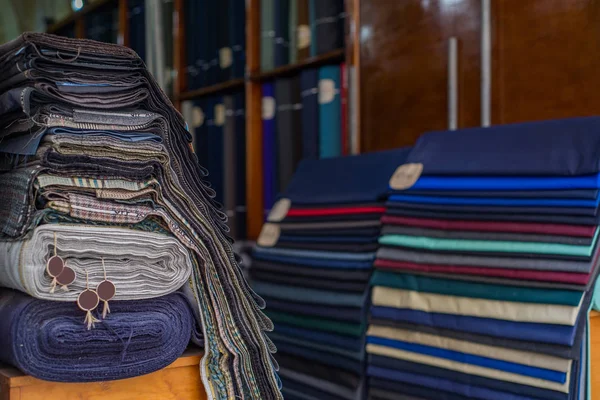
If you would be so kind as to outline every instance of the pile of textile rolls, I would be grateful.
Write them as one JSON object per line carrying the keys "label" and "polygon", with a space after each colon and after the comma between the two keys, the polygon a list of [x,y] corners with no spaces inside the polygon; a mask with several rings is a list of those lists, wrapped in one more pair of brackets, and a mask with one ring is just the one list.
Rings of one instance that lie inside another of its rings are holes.
{"label": "pile of textile rolls", "polygon": [[592,303],[598,268],[598,249],[597,242],[599,218],[600,118],[582,118],[424,134],[390,180],[391,193],[382,222],[382,233],[372,281],[372,305],[366,345],[371,399],[384,400],[410,398],[437,399],[541,399],[564,400],[589,398],[587,332],[588,313]]}
{"label": "pile of textile rolls", "polygon": [[226,217],[214,199],[215,193],[204,181],[208,171],[199,166],[190,146],[191,138],[182,119],[133,51],[116,45],[37,34],[27,34],[0,47],[0,183],[3,198],[0,207],[0,360],[38,378],[54,381],[75,382],[122,379],[153,372],[175,361],[192,341],[205,348],[199,371],[209,399],[281,399],[280,384],[272,354],[276,350],[264,332],[272,329],[272,322],[260,311],[264,304],[244,279],[227,233]]}
{"label": "pile of textile rolls", "polygon": [[275,204],[269,215],[253,252],[253,262],[250,270],[253,287],[268,303],[267,315],[274,321],[275,329],[271,336],[278,349],[277,356],[285,399],[362,399],[365,395],[365,337],[369,296],[369,283],[380,230],[380,223],[389,177],[405,161],[406,150],[394,150],[357,156],[305,161],[301,162],[290,184]]}

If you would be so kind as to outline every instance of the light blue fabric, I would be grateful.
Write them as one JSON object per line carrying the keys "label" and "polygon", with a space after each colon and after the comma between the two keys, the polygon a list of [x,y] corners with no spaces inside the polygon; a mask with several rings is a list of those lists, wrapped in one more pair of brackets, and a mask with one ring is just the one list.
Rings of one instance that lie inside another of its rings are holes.
{"label": "light blue fabric", "polygon": [[418,190],[496,190],[500,191],[505,190],[548,190],[571,189],[596,189],[600,188],[600,174],[569,177],[471,177],[441,176],[421,176],[417,181],[410,189]]}
{"label": "light blue fabric", "polygon": [[574,207],[597,208],[600,203],[600,197],[594,200],[572,199],[529,198],[503,198],[499,197],[495,198],[475,197],[442,197],[424,196],[402,195],[392,195],[389,199],[390,202],[401,202],[427,204],[464,205],[479,205],[502,206],[521,206]]}
{"label": "light blue fabric", "polygon": [[252,287],[259,295],[263,295],[275,298],[302,302],[319,305],[320,304],[346,306],[363,307],[367,298],[367,293],[361,294],[353,294],[323,290],[312,289],[282,285],[274,284],[258,281],[254,281]]}

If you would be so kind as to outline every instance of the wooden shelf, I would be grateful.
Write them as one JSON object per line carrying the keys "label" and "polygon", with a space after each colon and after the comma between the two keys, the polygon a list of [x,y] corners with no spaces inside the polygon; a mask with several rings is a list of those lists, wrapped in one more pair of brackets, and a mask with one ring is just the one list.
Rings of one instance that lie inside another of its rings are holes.
{"label": "wooden shelf", "polygon": [[245,81],[243,78],[239,78],[202,88],[190,91],[186,91],[181,93],[177,96],[177,100],[188,100],[208,95],[215,94],[221,92],[233,91],[244,88]]}
{"label": "wooden shelf", "polygon": [[47,33],[54,33],[72,23],[75,23],[78,18],[81,18],[85,15],[105,5],[117,1],[115,0],[98,0],[85,6],[80,10],[76,12],[72,12],[69,16],[51,25],[47,29]]}
{"label": "wooden shelf", "polygon": [[306,68],[319,66],[330,63],[343,62],[345,55],[345,49],[338,49],[322,55],[305,59],[297,63],[281,66],[269,71],[258,73],[251,75],[250,79],[254,81],[265,81],[284,76],[292,75]]}

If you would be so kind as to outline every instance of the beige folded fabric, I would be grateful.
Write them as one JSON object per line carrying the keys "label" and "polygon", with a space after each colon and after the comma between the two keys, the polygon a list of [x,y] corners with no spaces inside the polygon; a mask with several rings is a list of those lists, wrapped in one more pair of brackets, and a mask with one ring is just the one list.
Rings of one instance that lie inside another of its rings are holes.
{"label": "beige folded fabric", "polygon": [[525,385],[531,386],[567,393],[569,392],[570,368],[567,372],[567,378],[566,383],[562,384],[545,380],[478,366],[416,353],[406,351],[379,345],[371,344],[367,344],[366,348],[367,353],[394,358],[437,367],[472,375],[475,375]]}
{"label": "beige folded fabric", "polygon": [[575,324],[581,303],[576,307],[560,305],[551,305],[479,299],[419,292],[375,286],[373,290],[372,299],[373,305],[400,308],[405,308],[427,312],[471,316],[523,322],[554,324],[573,326]]}
{"label": "beige folded fabric", "polygon": [[541,368],[562,372],[570,371],[572,360],[536,353],[516,350],[512,349],[481,344],[414,331],[384,326],[371,325],[368,330],[367,335],[429,346],[456,351],[469,354]]}

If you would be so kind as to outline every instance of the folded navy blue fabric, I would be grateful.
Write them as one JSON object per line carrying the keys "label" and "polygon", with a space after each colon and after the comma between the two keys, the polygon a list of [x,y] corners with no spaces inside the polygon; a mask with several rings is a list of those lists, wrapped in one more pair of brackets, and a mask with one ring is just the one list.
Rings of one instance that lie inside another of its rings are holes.
{"label": "folded navy blue fabric", "polygon": [[535,341],[568,345],[573,345],[575,337],[575,327],[571,326],[517,322],[503,320],[436,313],[429,313],[415,310],[373,306],[371,310],[371,315],[376,318],[380,318],[403,321],[407,322],[481,334],[516,339],[526,337],[530,340]]}
{"label": "folded navy blue fabric", "polygon": [[531,341],[526,338],[522,340],[518,340],[500,337],[477,334],[469,332],[441,328],[433,326],[416,324],[405,322],[371,317],[368,322],[373,325],[387,326],[433,334],[438,336],[458,339],[476,343],[484,344],[519,350],[530,351],[537,353],[550,355],[563,358],[577,360],[580,356],[582,337],[577,335],[573,346],[543,343]]}
{"label": "folded navy blue fabric", "polygon": [[403,195],[426,196],[470,197],[485,198],[494,198],[500,195],[507,198],[538,198],[561,199],[573,199],[594,200],[598,198],[600,191],[596,189],[564,190],[522,190],[514,191],[504,190],[500,193],[496,191],[470,190],[469,191],[463,190],[420,190],[411,188],[401,192]]}
{"label": "folded navy blue fabric", "polygon": [[328,251],[335,252],[362,253],[369,252],[375,252],[379,247],[377,242],[363,244],[335,243],[316,243],[294,242],[283,241],[279,240],[276,246],[279,246],[290,249],[305,250]]}
{"label": "folded navy blue fabric", "polygon": [[362,293],[368,288],[368,281],[360,282],[346,281],[326,280],[316,277],[310,277],[287,274],[284,275],[277,273],[264,272],[259,270],[252,270],[252,279],[255,280],[302,287],[320,289],[326,289],[334,291],[341,291]]}
{"label": "folded navy blue fabric", "polygon": [[303,258],[269,254],[257,253],[252,254],[256,259],[265,261],[294,264],[308,267],[321,268],[329,268],[333,269],[337,268],[342,269],[364,269],[371,270],[374,261],[361,261],[339,260],[331,260],[316,258]]}
{"label": "folded navy blue fabric", "polygon": [[340,243],[355,244],[360,244],[377,243],[378,235],[356,236],[337,236],[333,234],[329,234],[326,236],[295,235],[287,234],[281,234],[277,243],[286,242],[311,243],[331,243],[336,244]]}
{"label": "folded navy blue fabric", "polygon": [[375,202],[381,199],[388,191],[389,179],[400,165],[404,164],[410,150],[409,147],[391,150],[344,157],[327,158],[316,160],[304,160],[300,163],[292,180],[283,194],[284,198],[289,198],[293,204],[349,204]]}
{"label": "folded navy blue fabric", "polygon": [[567,177],[526,177],[504,176],[493,177],[489,176],[446,176],[437,175],[433,176],[421,176],[411,188],[418,190],[450,190],[454,191],[463,190],[504,191],[503,190],[513,191],[520,190],[558,190],[589,189],[594,190],[600,188],[600,174],[596,173],[591,175],[586,175]]}
{"label": "folded navy blue fabric", "polygon": [[407,395],[411,395],[420,398],[430,400],[472,400],[472,397],[468,397],[436,389],[432,389],[422,386],[415,385],[379,378],[373,376],[369,378],[369,387],[372,388],[382,389],[390,392]]}
{"label": "folded navy blue fabric", "polygon": [[300,357],[291,356],[281,353],[277,353],[277,358],[278,362],[281,367],[302,373],[306,375],[317,377],[342,386],[355,390],[359,388],[361,381],[361,377],[356,374],[336,368],[311,360],[304,359]]}
{"label": "folded navy blue fabric", "polygon": [[417,209],[399,208],[389,208],[385,213],[390,215],[439,219],[473,220],[494,221],[536,222],[575,225],[599,225],[600,219],[598,215],[594,216],[538,214],[518,214],[516,213],[510,214],[466,212],[437,211]]}
{"label": "folded navy blue fabric", "polygon": [[364,282],[370,280],[371,269],[337,268],[318,268],[292,263],[276,263],[257,260],[254,260],[252,264],[251,271],[261,270],[284,274],[291,274],[312,277],[317,277],[325,279]]}
{"label": "folded navy blue fabric", "polygon": [[340,369],[358,374],[362,374],[363,366],[363,362],[324,351],[317,351],[301,346],[278,340],[273,340],[279,352],[290,355],[295,357],[302,358],[319,362],[323,364],[332,366]]}
{"label": "folded navy blue fabric", "polygon": [[355,307],[330,306],[320,305],[316,307],[312,304],[293,301],[286,301],[266,296],[263,296],[269,310],[282,311],[288,313],[320,317],[337,320],[360,323],[365,319],[366,309]]}
{"label": "folded navy blue fabric", "polygon": [[314,341],[325,344],[353,351],[361,351],[364,347],[364,342],[362,338],[359,338],[320,331],[305,329],[277,322],[275,325],[275,331],[279,334],[298,338],[310,341]]}
{"label": "folded navy blue fabric", "polygon": [[413,384],[430,388],[439,391],[444,391],[472,398],[495,400],[535,400],[534,398],[512,393],[500,391],[489,388],[460,383],[456,381],[423,375],[416,374],[411,372],[393,370],[372,366],[368,366],[367,371],[367,375],[409,384]]}
{"label": "folded navy blue fabric", "polygon": [[281,228],[282,234],[280,237],[294,237],[298,238],[303,237],[322,237],[326,238],[330,236],[342,238],[361,238],[359,239],[374,237],[378,237],[380,228],[379,226],[371,228],[355,228],[333,229],[322,228],[320,229],[313,229],[291,230],[289,228],[291,224]]}
{"label": "folded navy blue fabric", "polygon": [[368,356],[368,363],[373,366],[392,370],[409,371],[423,375],[456,381],[465,384],[470,384],[481,387],[487,387],[495,390],[528,396],[538,399],[557,400],[568,400],[568,394],[536,387],[518,384],[510,382],[474,375],[466,374],[461,372],[408,361],[399,359],[372,354]]}
{"label": "folded navy blue fabric", "polygon": [[440,358],[497,370],[503,371],[553,382],[565,383],[567,378],[567,374],[563,372],[528,366],[528,365],[505,361],[441,348],[379,337],[371,336],[367,336],[367,343],[379,345]]}
{"label": "folded navy blue fabric", "polygon": [[336,396],[330,393],[320,390],[317,388],[294,380],[287,377],[282,377],[283,387],[290,390],[310,396],[316,399],[323,400],[344,400],[343,397]]}
{"label": "folded navy blue fabric", "polygon": [[85,315],[74,303],[68,303],[38,300],[17,292],[5,289],[0,292],[0,361],[13,365],[27,374],[46,381],[76,382],[108,381],[133,377],[150,373],[163,368],[175,361],[186,350],[195,321],[188,304],[183,295],[176,293],[159,298],[136,301],[110,302],[111,315],[97,324],[94,329],[88,330],[84,323]]}
{"label": "folded navy blue fabric", "polygon": [[473,213],[478,213],[484,217],[489,213],[503,213],[509,215],[512,213],[517,214],[529,214],[545,216],[547,215],[554,216],[581,216],[596,217],[598,214],[598,208],[580,207],[538,207],[516,206],[512,207],[477,205],[452,205],[429,203],[418,203],[391,201],[386,203],[386,207],[444,212]]}
{"label": "folded navy blue fabric", "polygon": [[600,171],[600,162],[597,151],[600,146],[600,117],[586,117],[492,126],[483,128],[472,128],[449,131],[430,132],[421,136],[407,158],[406,163],[423,163],[423,175],[501,175],[530,176],[534,175],[555,176],[569,176],[594,174]]}
{"label": "folded navy blue fabric", "polygon": [[600,203],[600,199],[566,199],[542,198],[538,197],[532,198],[509,198],[500,193],[494,197],[469,197],[466,195],[460,197],[440,196],[427,196],[407,195],[401,194],[389,196],[389,202],[406,203],[416,203],[427,204],[473,206],[503,206],[518,209],[521,207],[541,207],[590,208],[597,208]]}

